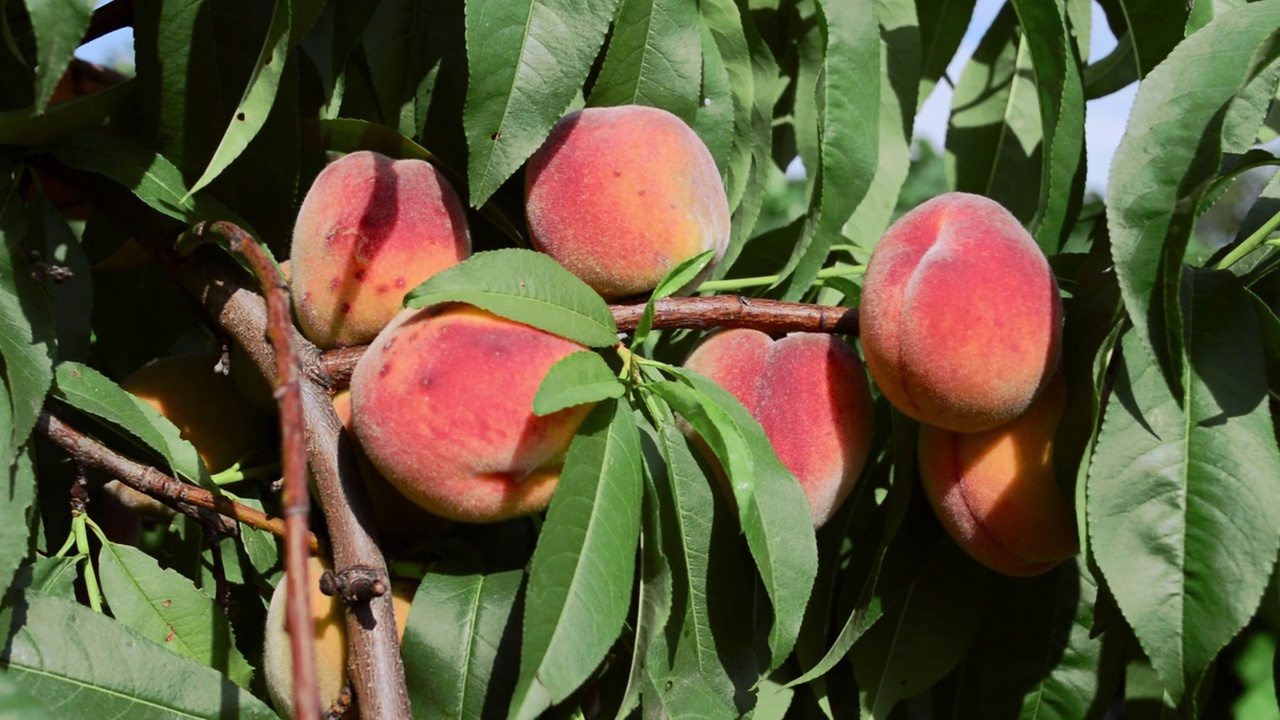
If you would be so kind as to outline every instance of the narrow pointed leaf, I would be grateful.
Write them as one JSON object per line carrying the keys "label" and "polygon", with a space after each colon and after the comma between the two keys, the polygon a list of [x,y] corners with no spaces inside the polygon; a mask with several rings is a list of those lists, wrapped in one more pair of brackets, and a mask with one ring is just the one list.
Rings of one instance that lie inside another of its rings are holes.
{"label": "narrow pointed leaf", "polygon": [[35,108],[37,113],[43,112],[89,27],[95,4],[94,0],[26,0],[25,4],[36,39],[38,54],[38,63],[36,67],[36,96]]}
{"label": "narrow pointed leaf", "polygon": [[[33,553],[33,534],[36,510],[37,478],[34,460],[34,449],[29,447],[17,455],[12,464],[0,475],[5,481],[0,487],[0,516],[6,520],[0,527],[0,597],[6,597],[20,568]],[[0,401],[6,400],[0,390]]]}
{"label": "narrow pointed leaf", "polygon": [[55,350],[54,322],[46,292],[33,277],[22,246],[23,230],[14,188],[9,186],[0,211],[0,230],[3,246],[0,250],[0,372],[7,389],[7,397],[0,397],[9,405],[0,415],[0,430],[8,429],[0,438],[0,468],[7,468],[16,456],[19,447],[27,438],[35,424],[52,382]]}
{"label": "narrow pointed leaf", "polygon": [[550,369],[540,385],[533,401],[535,415],[544,416],[572,406],[619,398],[625,393],[625,387],[603,359],[596,352],[580,351],[569,355],[556,362]]}
{"label": "narrow pointed leaf", "polygon": [[698,9],[695,0],[621,0],[603,67],[592,89],[588,104],[593,106],[644,105],[666,109],[688,122],[692,121],[699,105],[702,66]]}
{"label": "narrow pointed leaf", "polygon": [[620,633],[630,606],[640,521],[639,516],[643,486],[639,435],[630,407],[624,403],[612,402],[599,405],[588,417],[570,446],[561,477],[532,559],[524,622],[520,673],[509,711],[510,718],[533,718],[570,695],[594,671]]}

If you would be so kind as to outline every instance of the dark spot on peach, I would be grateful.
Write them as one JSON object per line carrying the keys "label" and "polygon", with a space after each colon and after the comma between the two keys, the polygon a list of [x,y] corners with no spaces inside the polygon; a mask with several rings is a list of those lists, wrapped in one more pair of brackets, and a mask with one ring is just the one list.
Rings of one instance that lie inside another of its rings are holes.
{"label": "dark spot on peach", "polygon": [[358,270],[354,272],[353,276],[356,281],[363,281],[366,276],[365,270]]}
{"label": "dark spot on peach", "polygon": [[343,315],[350,315],[352,311],[351,303],[346,302],[342,302],[340,308]]}
{"label": "dark spot on peach", "polygon": [[389,291],[389,285],[383,283],[376,286],[376,292],[379,294],[384,294]]}

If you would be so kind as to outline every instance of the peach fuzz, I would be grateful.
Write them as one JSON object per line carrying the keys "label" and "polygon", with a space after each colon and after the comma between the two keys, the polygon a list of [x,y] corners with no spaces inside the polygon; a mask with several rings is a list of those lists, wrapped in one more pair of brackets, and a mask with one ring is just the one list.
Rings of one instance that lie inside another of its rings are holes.
{"label": "peach fuzz", "polygon": [[136,371],[121,383],[122,388],[141,399],[171,421],[178,429],[182,438],[192,443],[210,473],[217,473],[230,467],[251,451],[263,446],[271,438],[271,427],[264,416],[242,397],[232,379],[215,371],[220,356],[214,354],[198,354],[161,358]]}
{"label": "peach fuzz", "polygon": [[1014,576],[1038,575],[1078,552],[1074,512],[1056,482],[1053,466],[1054,435],[1066,403],[1065,384],[1060,373],[1024,415],[1001,427],[973,434],[959,433],[922,425],[919,441],[920,470],[926,494],[942,524],[962,548],[981,563],[1001,573]]}
{"label": "peach fuzz", "polygon": [[434,274],[461,261],[470,254],[470,238],[462,203],[444,176],[429,163],[419,160],[394,160],[376,153],[364,151],[347,155],[329,164],[317,177],[300,208],[291,246],[291,277],[298,321],[306,337],[324,349],[369,342],[400,310],[404,294]]}
{"label": "peach fuzz", "polygon": [[1024,412],[1047,382],[1059,359],[1062,319],[1062,309],[1056,281],[1042,252],[1014,217],[996,202],[976,195],[949,192],[920,205],[891,226],[873,252],[865,279],[860,313],[862,346],[868,369],[879,388],[900,411],[924,423],[960,432],[976,432],[1006,423]]}
{"label": "peach fuzz", "polygon": [[[320,577],[331,565],[318,557],[310,557],[307,564],[310,609],[314,624],[313,647],[322,710],[333,706],[347,682],[347,646],[344,603],[339,597],[322,594],[319,585]],[[286,624],[286,610],[288,598],[286,577],[282,576],[272,595],[269,606],[264,636],[263,671],[269,694],[276,709],[293,717],[292,654]],[[392,604],[399,635],[403,635],[416,585],[392,580]],[[356,713],[348,712],[348,717],[358,717]]]}
{"label": "peach fuzz", "polygon": [[554,363],[583,347],[570,341],[465,305],[442,305],[402,312],[371,345],[357,365],[351,381],[351,402],[356,435],[369,460],[401,493],[435,515],[462,522],[491,522],[533,513],[545,508],[557,483],[566,449],[591,406],[572,407],[544,417],[534,416],[531,404],[541,381]]}
{"label": "peach fuzz", "polygon": [[586,109],[561,118],[544,144],[528,161],[525,189],[527,221],[532,242],[537,249],[547,253],[609,300],[649,292],[674,265],[708,250],[715,250],[715,263],[723,257],[729,240],[730,214],[723,183],[711,155],[699,137],[679,117],[659,108],[628,106]]}
{"label": "peach fuzz", "polygon": [[761,331],[739,328],[712,334],[694,349],[684,366],[708,377],[733,394],[762,426],[780,460],[797,477],[809,501],[815,528],[824,524],[847,498],[868,457],[872,432],[872,401],[862,364],[853,348],[831,335],[798,332],[776,341]]}

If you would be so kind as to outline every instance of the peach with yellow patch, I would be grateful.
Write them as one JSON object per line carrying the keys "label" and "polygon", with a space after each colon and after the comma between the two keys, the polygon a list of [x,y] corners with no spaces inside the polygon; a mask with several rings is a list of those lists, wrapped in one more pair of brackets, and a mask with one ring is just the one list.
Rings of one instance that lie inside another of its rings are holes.
{"label": "peach with yellow patch", "polygon": [[970,555],[990,568],[1012,576],[1038,575],[1078,552],[1074,514],[1056,482],[1053,466],[1054,435],[1066,403],[1065,383],[1059,373],[1026,413],[1006,425],[969,435],[923,425],[919,439],[920,470],[927,497],[945,528]]}
{"label": "peach with yellow patch", "polygon": [[570,114],[557,123],[544,145],[529,159],[525,187],[527,220],[534,247],[547,253],[606,298],[613,299],[649,292],[674,265],[708,250],[714,250],[716,263],[723,257],[730,237],[729,209],[723,183],[711,155],[698,136],[678,117],[662,109],[633,106],[590,108]]}
{"label": "peach with yellow patch", "polygon": [[352,412],[357,439],[372,463],[403,494],[437,516],[464,522],[493,522],[545,509],[558,481],[565,451],[590,406],[573,407],[542,417],[534,416],[531,403],[544,376],[559,359],[585,348],[573,342],[466,305],[445,305],[403,312],[378,336],[358,363],[351,381]]}
{"label": "peach with yellow patch", "polygon": [[776,340],[758,330],[736,329],[712,334],[695,348],[684,366],[704,375],[730,392],[759,421],[780,460],[798,479],[809,501],[815,527],[823,525],[847,498],[867,459],[872,433],[871,398],[863,367],[855,351],[837,338],[825,334],[798,333]]}
{"label": "peach with yellow patch", "polygon": [[867,366],[878,387],[900,411],[922,422],[961,432],[973,432],[999,426],[1023,413],[1047,382],[1059,362],[1062,312],[1056,281],[1042,252],[1013,216],[998,203],[972,194],[948,193],[928,201],[900,218],[884,235],[869,261],[860,313],[862,343]]}
{"label": "peach with yellow patch", "polygon": [[470,238],[462,203],[442,173],[422,160],[394,160],[374,152],[364,151],[349,154],[331,163],[317,176],[300,209],[291,244],[291,278],[299,324],[309,340],[324,348],[368,343],[399,312],[405,294],[440,270],[456,264],[470,255]]}

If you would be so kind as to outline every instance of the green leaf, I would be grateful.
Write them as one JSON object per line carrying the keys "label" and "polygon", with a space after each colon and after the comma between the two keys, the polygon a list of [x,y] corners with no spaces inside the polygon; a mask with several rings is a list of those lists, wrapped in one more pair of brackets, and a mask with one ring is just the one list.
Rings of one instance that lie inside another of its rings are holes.
{"label": "green leaf", "polygon": [[459,264],[438,273],[405,295],[406,307],[419,308],[444,302],[464,302],[591,347],[609,347],[617,344],[617,329],[608,307],[594,290],[545,254],[519,249],[506,249],[476,254]]}
{"label": "green leaf", "polygon": [[1101,0],[1100,4],[1106,13],[1108,21],[1115,36],[1123,43],[1128,43],[1133,48],[1131,61],[1136,71],[1136,79],[1144,78],[1167,57],[1170,52],[1190,31],[1187,25],[1190,12],[1201,15],[1212,15],[1212,5],[1219,4],[1221,0],[1210,0],[1186,4],[1180,3],[1169,4],[1159,0]]}
{"label": "green leaf", "polygon": [[980,608],[982,569],[965,555],[949,537],[944,536],[936,545],[929,560],[912,581],[905,597],[862,636],[852,653],[855,675],[862,692],[862,709],[876,720],[886,718],[897,703],[926,689],[946,675],[963,658],[978,627]]}
{"label": "green leaf", "polygon": [[[6,597],[19,569],[32,553],[34,523],[36,512],[37,475],[34,460],[34,449],[30,447],[20,452],[4,474],[7,480],[0,494],[0,516],[4,521],[0,526],[0,598]],[[4,399],[0,392],[0,400]]]}
{"label": "green leaf", "polygon": [[206,487],[210,486],[209,476],[193,445],[181,437],[179,429],[152,407],[126,391],[94,369],[78,363],[61,363],[56,369],[55,397],[81,412],[94,416],[123,431],[162,457],[177,476]]}
{"label": "green leaf", "polygon": [[735,717],[750,709],[739,702],[739,687],[750,687],[757,680],[749,630],[751,607],[739,600],[744,589],[755,585],[749,574],[734,571],[750,568],[738,560],[740,543],[726,503],[717,501],[712,476],[698,461],[688,441],[670,421],[660,425],[657,440],[664,464],[650,463],[663,535],[661,540],[672,574],[671,612],[664,631],[653,637],[645,665],[646,687],[642,696],[647,708],[652,703],[661,707],[670,717]]}
{"label": "green leaf", "polygon": [[629,404],[615,402],[599,404],[588,416],[571,445],[532,559],[524,622],[520,675],[511,703],[509,718],[533,718],[570,695],[596,668],[620,633],[630,606],[640,521],[639,516],[642,494],[640,436]]}
{"label": "green leaf", "polygon": [[235,646],[234,634],[226,616],[214,601],[192,585],[191,581],[173,570],[160,568],[155,559],[133,547],[109,543],[104,545],[99,555],[102,589],[114,617],[140,635],[179,654],[217,670],[242,687],[248,686],[253,670]]}
{"label": "green leaf", "polygon": [[1124,136],[1111,163],[1107,212],[1115,269],[1125,303],[1142,348],[1157,359],[1171,389],[1180,383],[1184,339],[1179,304],[1182,261],[1191,231],[1194,211],[1200,196],[1219,167],[1218,137],[1224,108],[1261,69],[1258,52],[1271,46],[1280,25],[1280,3],[1267,2],[1251,4],[1219,17],[1179,45],[1140,85]]}
{"label": "green leaf", "polygon": [[419,0],[394,0],[375,4],[377,8],[369,22],[365,37],[364,47],[373,84],[385,123],[405,137],[418,136],[420,127],[418,116],[426,114],[424,106],[429,98],[429,83],[435,78],[428,72],[427,63],[430,49],[424,40],[432,21],[432,11],[439,12],[438,6]]}
{"label": "green leaf", "polygon": [[220,175],[244,151],[266,122],[276,96],[293,41],[301,36],[318,15],[324,3],[319,0],[275,0],[275,5],[266,36],[241,99],[232,112],[230,123],[202,175],[192,185],[182,199],[186,201]]}
{"label": "green leaf", "polygon": [[1038,211],[1033,233],[1040,247],[1048,254],[1056,253],[1068,230],[1069,215],[1076,200],[1076,178],[1084,160],[1085,104],[1079,61],[1063,8],[1058,2],[1046,3],[1035,0],[1012,0],[1027,43],[1035,74],[1044,147]]}
{"label": "green leaf", "polygon": [[27,692],[7,674],[0,674],[0,720],[55,720],[55,716],[51,712],[47,706],[37,701],[31,694]]}
{"label": "green leaf", "polygon": [[45,557],[37,556],[32,562],[21,567],[15,576],[11,589],[27,590],[72,601],[76,600],[77,560],[70,557]]}
{"label": "green leaf", "polygon": [[477,208],[540,147],[555,122],[566,112],[584,82],[606,34],[617,0],[472,0],[466,4],[466,40],[469,74],[464,121],[469,152],[470,203]]}
{"label": "green leaf", "polygon": [[783,285],[782,298],[795,301],[809,290],[826,260],[831,246],[840,236],[842,228],[869,189],[879,163],[879,128],[881,101],[881,44],[874,0],[818,0],[816,4],[818,25],[823,44],[822,65],[817,75],[816,94],[819,134],[819,167],[812,169],[816,174],[814,192],[816,199],[811,208],[808,230],[782,273],[794,273]]}
{"label": "green leaf", "polygon": [[35,36],[38,52],[38,62],[36,68],[36,80],[35,109],[38,114],[43,112],[74,55],[74,51],[84,37],[89,26],[95,4],[95,0],[24,0]]}
{"label": "green leaf", "polygon": [[1026,225],[1036,213],[1042,158],[1043,132],[1027,39],[1018,31],[1012,6],[1006,4],[995,18],[963,71],[952,98],[951,111],[946,138],[946,167],[949,185],[956,190],[984,195],[998,201]]}
{"label": "green leaf", "polygon": [[918,106],[907,116],[914,116],[930,95],[939,80],[945,73],[960,45],[976,5],[976,0],[921,0],[917,4],[920,41],[922,52],[919,66],[921,74],[919,83]]}
{"label": "green leaf", "polygon": [[921,31],[916,15],[916,4],[908,0],[876,0],[876,14],[880,23],[881,53],[881,69],[878,129],[878,146],[875,173],[861,202],[840,231],[862,247],[872,249],[891,222],[904,184],[911,168],[911,150],[909,144],[921,80]]}
{"label": "green leaf", "polygon": [[660,281],[652,292],[633,336],[631,346],[633,350],[641,346],[647,338],[651,330],[654,314],[654,305],[657,301],[675,294],[696,282],[713,259],[714,251],[709,250],[684,260],[672,267]]}
{"label": "green leaf", "polygon": [[58,104],[38,115],[33,115],[29,108],[0,112],[0,144],[30,147],[41,147],[55,143],[61,136],[103,125],[109,117],[119,114],[135,100],[137,86],[134,81],[126,81],[116,85]]}
{"label": "green leaf", "polygon": [[55,205],[46,199],[39,203],[40,231],[27,237],[27,247],[43,245],[41,250],[44,262],[67,268],[71,274],[70,278],[47,285],[50,309],[53,315],[59,360],[83,360],[87,358],[93,329],[90,321],[93,304],[93,283],[90,265],[79,240]]}
{"label": "green leaf", "polygon": [[698,9],[695,0],[621,0],[604,63],[587,102],[591,106],[644,105],[666,109],[688,122],[692,121],[699,106],[702,65]]}
{"label": "green leaf", "polygon": [[126,717],[137,720],[170,720],[174,718],[235,718],[272,719],[277,717],[265,704],[217,672],[147,640],[116,621],[73,602],[29,592],[16,598],[13,606],[0,613],[0,626],[9,628],[9,637],[0,660],[8,678],[30,695],[49,700],[51,712],[60,717]]}
{"label": "green leaf", "polygon": [[0,440],[0,468],[7,468],[13,461],[21,444],[25,442],[35,424],[53,380],[54,324],[45,290],[32,276],[22,244],[24,234],[13,186],[8,186],[3,206],[0,210],[0,230],[3,234],[3,250],[0,254],[0,361],[0,367],[8,391],[5,399],[9,406],[0,416],[8,420],[0,426],[9,430]]}
{"label": "green leaf", "polygon": [[513,670],[517,659],[519,631],[518,599],[525,572],[521,569],[495,570],[486,568],[483,557],[474,548],[463,547],[429,569],[416,592],[405,629],[402,650],[407,678],[431,678],[430,682],[411,682],[407,685],[416,718],[487,718],[501,713],[500,705],[511,692],[504,680],[504,667]]}
{"label": "green leaf", "polygon": [[1230,273],[1197,271],[1189,285],[1186,370],[1174,395],[1157,366],[1145,356],[1139,336],[1129,332],[1122,340],[1123,364],[1107,409],[1088,479],[1088,522],[1092,551],[1118,604],[1175,704],[1184,702],[1200,682],[1220,650],[1255,613],[1280,549],[1280,491],[1269,479],[1280,475],[1280,450],[1276,447],[1267,400],[1267,381],[1262,332],[1250,298]]}
{"label": "green leaf", "polygon": [[100,174],[128,188],[148,206],[169,217],[191,224],[201,220],[230,220],[252,234],[252,228],[219,201],[206,195],[193,195],[188,191],[179,169],[162,155],[118,137],[94,133],[82,133],[63,139],[51,152],[62,162],[72,167]]}
{"label": "green leaf", "polygon": [[733,145],[734,127],[734,102],[727,68],[714,38],[705,20],[699,19],[701,56],[702,60],[700,101],[691,125],[707,147],[728,187],[728,170],[729,156]]}
{"label": "green leaf", "polygon": [[[756,90],[752,64],[752,56],[745,33],[742,18],[733,0],[706,0],[698,5],[706,27],[717,50],[728,81],[733,112],[732,135],[728,160],[721,166],[725,181],[730,210],[736,209],[742,201],[751,167],[754,144],[753,111]],[[721,106],[717,115],[723,118]],[[710,51],[704,48],[704,56]],[[713,97],[713,106],[718,100]]]}
{"label": "green leaf", "polygon": [[625,387],[597,352],[581,351],[566,356],[553,365],[539,387],[533,401],[534,414],[544,416],[573,406],[619,398],[625,393]]}
{"label": "green leaf", "polygon": [[808,502],[795,476],[781,464],[762,428],[730,393],[704,377],[689,371],[677,370],[683,384],[664,380],[646,386],[682,415],[710,447],[727,472],[742,528],[773,607],[774,621],[768,637],[772,668],[780,664],[792,652],[817,571],[817,549]]}

